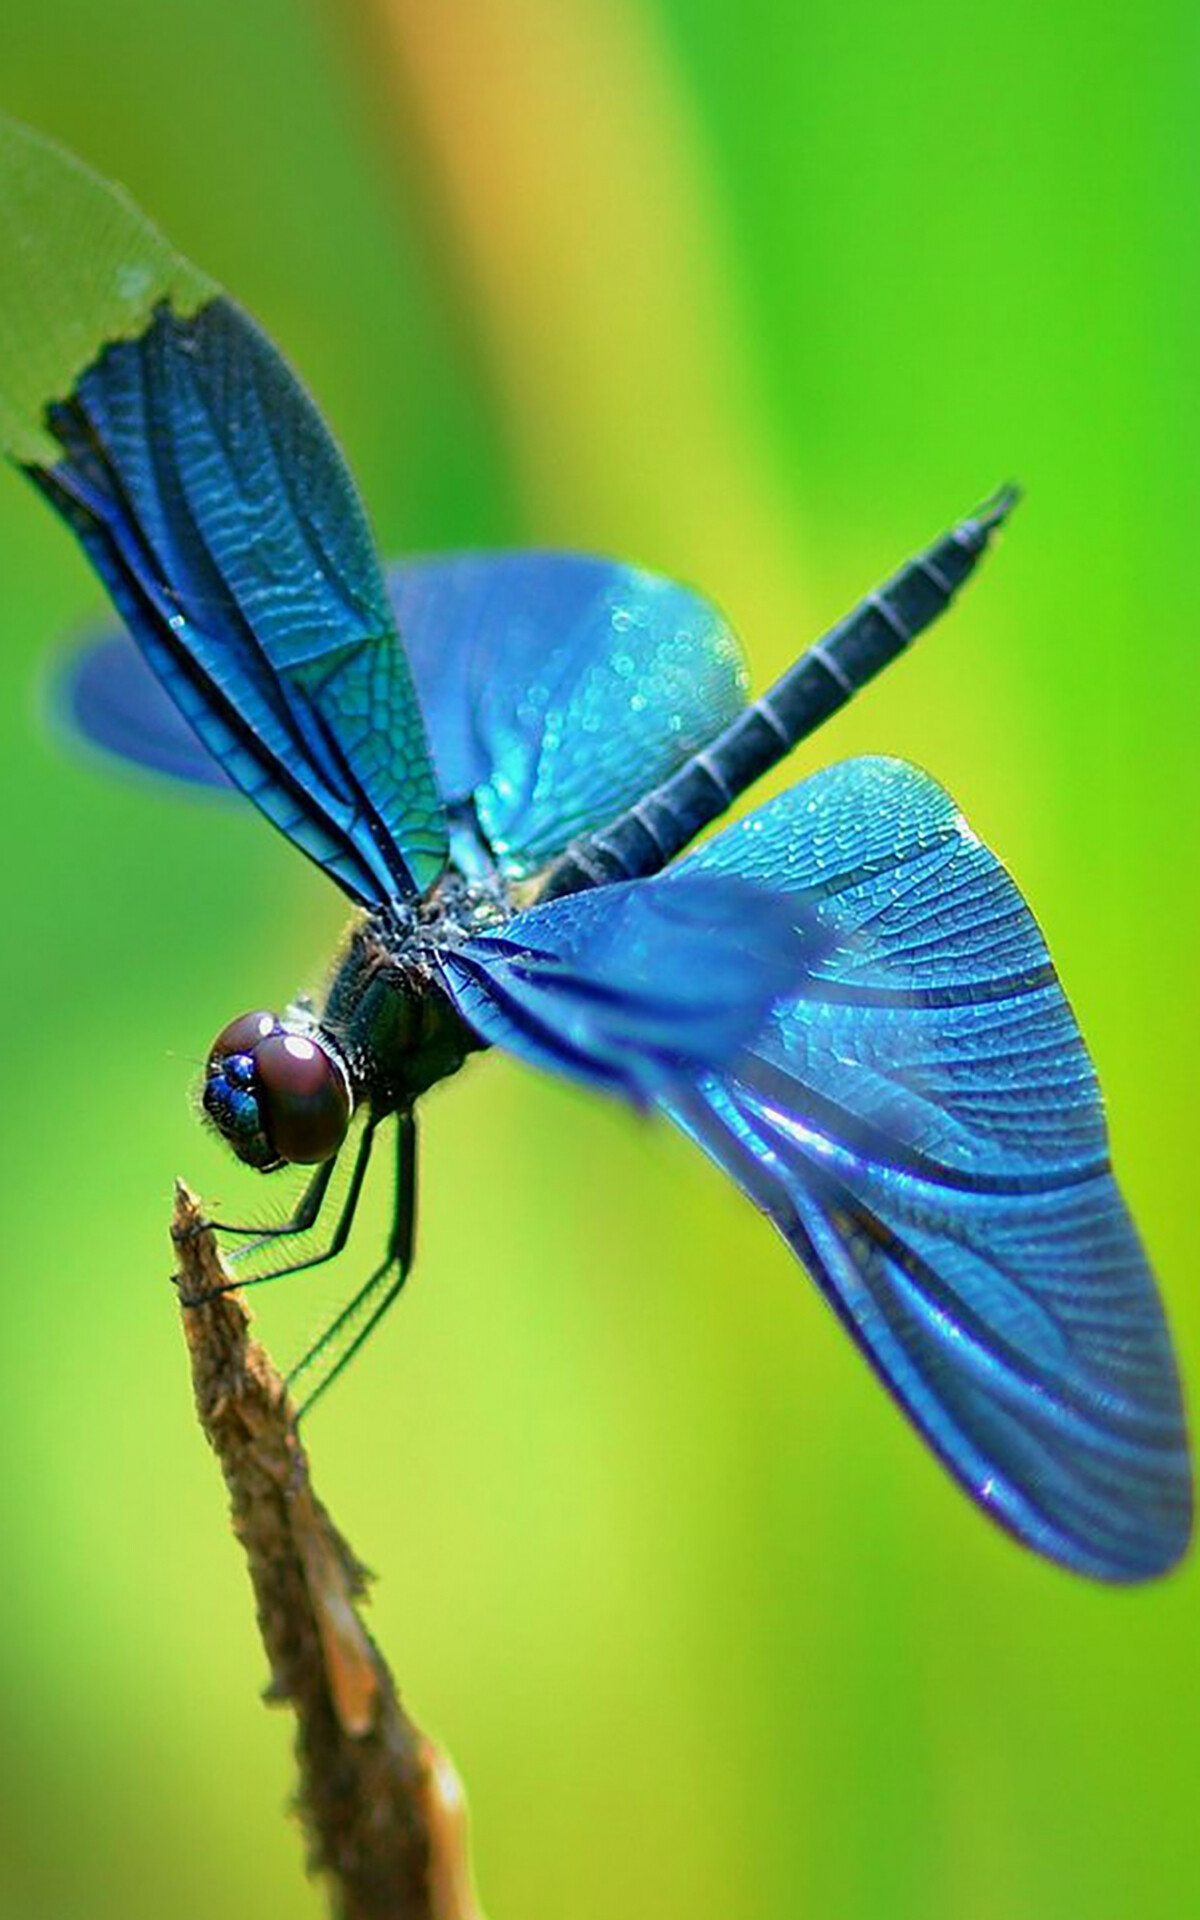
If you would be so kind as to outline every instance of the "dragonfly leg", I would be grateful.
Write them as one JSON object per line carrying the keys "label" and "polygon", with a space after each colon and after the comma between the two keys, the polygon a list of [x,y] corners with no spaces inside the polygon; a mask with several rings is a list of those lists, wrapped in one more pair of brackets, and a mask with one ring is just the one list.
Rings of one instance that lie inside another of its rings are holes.
{"label": "dragonfly leg", "polygon": [[306,1415],[353,1359],[399,1295],[411,1267],[415,1234],[417,1141],[414,1115],[409,1109],[398,1116],[395,1203],[393,1221],[385,1258],[331,1323],[323,1331],[287,1375],[288,1388],[313,1380],[296,1414],[297,1420]]}
{"label": "dragonfly leg", "polygon": [[240,1233],[253,1236],[249,1246],[240,1246],[232,1258],[242,1260],[249,1254],[254,1254],[270,1240],[284,1240],[294,1233],[305,1233],[315,1226],[339,1158],[334,1154],[333,1160],[323,1160],[288,1217],[280,1227],[264,1227],[257,1221],[248,1227],[235,1227],[226,1219],[205,1219],[204,1225],[216,1233]]}
{"label": "dragonfly leg", "polygon": [[[183,1305],[197,1306],[223,1294],[302,1272],[331,1260],[343,1250],[350,1233],[369,1164],[377,1122],[370,1119],[366,1124],[359,1144],[351,1177],[336,1226],[327,1245],[302,1259],[286,1263],[263,1274],[232,1280],[199,1296],[185,1299]],[[314,1224],[330,1180],[334,1161],[324,1163],[310,1183],[290,1221],[276,1231],[262,1230],[259,1240],[237,1252],[233,1260],[251,1254],[281,1234],[303,1232]],[[315,1195],[315,1202],[307,1219],[301,1218]]]}

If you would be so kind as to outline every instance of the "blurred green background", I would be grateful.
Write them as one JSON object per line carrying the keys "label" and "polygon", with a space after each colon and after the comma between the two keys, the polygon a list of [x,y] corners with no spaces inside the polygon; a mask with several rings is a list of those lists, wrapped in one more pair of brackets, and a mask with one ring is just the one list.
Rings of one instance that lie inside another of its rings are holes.
{"label": "blurred green background", "polygon": [[[0,27],[0,102],[125,181],[170,235],[258,314],[305,372],[353,458],[386,550],[548,542],[619,552],[702,585],[740,626],[760,685],[909,551],[1013,472],[1030,498],[959,611],[779,776],[855,751],[892,751],[933,769],[1011,866],[1041,918],[1105,1080],[1120,1171],[1158,1266],[1189,1379],[1200,1379],[1192,1220],[1198,955],[1195,577],[1200,53],[1194,16],[1158,0],[1137,21],[1090,6],[778,5],[772,0],[400,0],[122,0],[9,0]],[[371,1616],[416,1715],[450,1750],[469,1787],[480,1889],[490,1920],[1075,1920],[1183,1920],[1200,1910],[1197,1569],[1140,1593],[1098,1591],[1034,1561],[978,1518],[905,1427],[772,1233],[680,1139],[490,1057],[427,1101],[420,1266],[402,1305],[310,1429],[322,1491],[379,1580]],[[193,1423],[164,1235],[177,1171],[236,1212],[264,1197],[196,1128],[186,1094],[208,1039],[232,1013],[320,982],[344,917],[334,891],[254,818],[106,777],[62,754],[37,716],[46,649],[101,608],[83,561],[28,488],[0,474],[0,764],[4,857],[3,1337],[0,1341],[0,1913],[8,1917],[319,1914],[288,1820],[289,1724],[256,1703],[265,1672],[217,1477]],[[331,1289],[304,1280],[260,1307],[283,1351],[320,1319]]]}

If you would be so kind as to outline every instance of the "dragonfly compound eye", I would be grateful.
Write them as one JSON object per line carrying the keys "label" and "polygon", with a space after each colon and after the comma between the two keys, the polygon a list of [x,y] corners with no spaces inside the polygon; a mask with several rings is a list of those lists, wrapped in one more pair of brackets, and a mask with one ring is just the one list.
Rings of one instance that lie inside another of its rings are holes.
{"label": "dragonfly compound eye", "polygon": [[260,1101],[254,1050],[264,1041],[279,1031],[280,1023],[274,1014],[264,1010],[243,1014],[223,1028],[210,1049],[202,1101],[207,1116],[241,1160],[264,1171],[280,1164],[281,1155],[266,1132]]}
{"label": "dragonfly compound eye", "polygon": [[265,1172],[285,1163],[316,1164],[331,1158],[340,1147],[348,1127],[352,1102],[347,1076],[339,1060],[309,1035],[287,1031],[275,1013],[259,1010],[239,1016],[220,1032],[210,1050],[202,1101],[205,1112],[239,1158]]}
{"label": "dragonfly compound eye", "polygon": [[252,1054],[258,1043],[279,1030],[280,1024],[277,1015],[265,1010],[259,1010],[241,1015],[227,1024],[213,1041],[209,1056],[210,1072],[216,1063],[230,1056]]}
{"label": "dragonfly compound eye", "polygon": [[292,1163],[313,1164],[325,1161],[337,1152],[345,1137],[351,1113],[350,1091],[343,1067],[313,1038],[279,1031],[258,1044],[253,1056],[263,1130],[274,1148],[277,1157]]}

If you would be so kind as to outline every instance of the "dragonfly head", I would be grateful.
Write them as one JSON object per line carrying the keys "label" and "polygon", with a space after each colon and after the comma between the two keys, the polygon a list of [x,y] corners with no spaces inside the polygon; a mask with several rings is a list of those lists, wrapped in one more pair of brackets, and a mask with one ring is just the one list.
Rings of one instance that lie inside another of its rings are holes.
{"label": "dragonfly head", "polygon": [[257,1011],[241,1015],[222,1030],[210,1049],[202,1098],[204,1112],[241,1160],[267,1173],[287,1163],[316,1164],[334,1157],[345,1138],[354,1104],[346,1066],[323,1035],[287,1024],[271,1012]]}

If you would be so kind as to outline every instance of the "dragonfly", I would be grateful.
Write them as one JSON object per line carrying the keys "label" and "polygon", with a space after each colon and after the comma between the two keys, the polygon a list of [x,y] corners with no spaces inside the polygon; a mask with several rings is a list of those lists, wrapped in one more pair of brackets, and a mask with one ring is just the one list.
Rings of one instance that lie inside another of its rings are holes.
{"label": "dragonfly", "polygon": [[331,1259],[346,1246],[373,1152],[390,1130],[395,1198],[384,1255],[331,1328],[336,1374],[392,1304],[412,1266],[419,1097],[489,1046],[671,1119],[775,1226],[917,1430],[978,1506],[1023,1543],[1074,1572],[1123,1583],[1162,1574],[1184,1553],[1191,1525],[1190,1462],[1177,1370],[1156,1284],[1112,1173],[1097,1077],[1037,925],[1012,880],[935,780],[895,758],[854,758],[824,768],[698,842],[702,830],[910,644],[966,582],[1014,501],[1005,489],[887,580],[756,698],[730,626],[690,588],[621,562],[564,552],[465,553],[382,566],[353,479],[314,404],[275,346],[212,280],[184,259],[118,189],[38,134],[0,121],[0,442],[81,543],[123,622],[74,659],[63,697],[84,737],[176,779],[238,789],[352,901],[356,914],[324,999],[239,1015],[212,1042],[202,1085],[202,1112],[242,1161],[264,1173],[306,1167],[309,1181],[288,1219],[256,1234],[276,1277]]}

